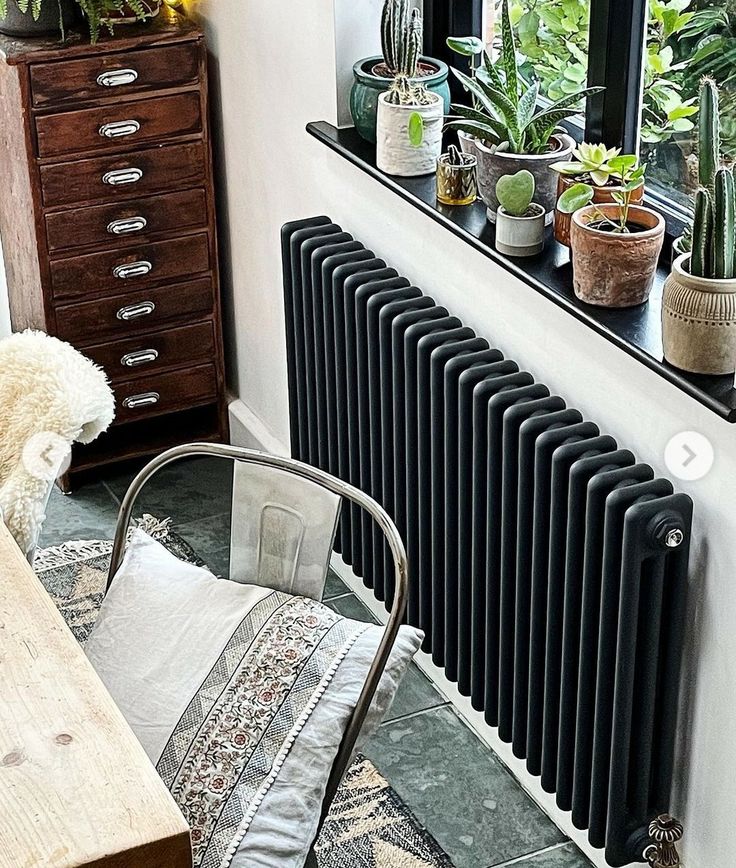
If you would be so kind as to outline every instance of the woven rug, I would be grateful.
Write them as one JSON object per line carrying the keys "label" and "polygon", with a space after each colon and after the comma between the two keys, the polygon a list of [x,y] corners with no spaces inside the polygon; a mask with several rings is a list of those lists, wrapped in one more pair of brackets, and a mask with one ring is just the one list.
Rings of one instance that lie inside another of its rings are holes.
{"label": "woven rug", "polygon": [[[316,848],[320,868],[453,868],[452,862],[431,835],[419,822],[371,762],[359,755],[339,789]],[[113,542],[106,540],[69,542],[59,546],[39,550],[34,561],[34,569],[54,601],[77,640],[83,645],[87,640],[102,601]],[[168,519],[161,520],[145,515],[137,524],[181,559],[203,566],[203,562],[187,542],[170,529]]]}

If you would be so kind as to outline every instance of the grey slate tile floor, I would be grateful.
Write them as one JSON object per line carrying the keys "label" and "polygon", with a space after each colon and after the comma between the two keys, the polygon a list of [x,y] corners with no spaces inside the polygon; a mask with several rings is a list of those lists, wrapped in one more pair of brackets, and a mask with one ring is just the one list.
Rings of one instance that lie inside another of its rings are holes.
{"label": "grey slate tile floor", "polygon": [[[364,751],[390,781],[397,792],[450,856],[457,868],[590,868],[590,863],[529,798],[491,750],[480,741],[417,666],[413,663],[388,716]],[[145,493],[135,513],[147,512],[159,517],[171,516],[173,526],[218,575],[228,574],[231,484],[227,462],[210,459],[197,459],[162,470]],[[118,508],[135,468],[109,472],[102,481],[81,486],[73,495],[65,496],[55,489],[50,502],[40,545],[49,546],[73,539],[111,538]],[[336,575],[329,574],[324,600],[339,613],[362,620],[374,620],[368,610]]]}

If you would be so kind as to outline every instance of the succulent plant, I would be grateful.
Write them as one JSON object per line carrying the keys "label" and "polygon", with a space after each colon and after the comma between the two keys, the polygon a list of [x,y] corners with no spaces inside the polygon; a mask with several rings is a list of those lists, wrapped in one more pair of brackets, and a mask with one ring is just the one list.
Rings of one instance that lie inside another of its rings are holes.
{"label": "succulent plant", "polygon": [[[394,77],[399,74],[409,74],[413,76],[417,74],[417,66],[421,49],[422,26],[420,13],[418,9],[411,9],[410,0],[386,0],[382,9],[381,26],[381,40],[384,62],[390,76]],[[419,23],[419,43],[417,47],[415,62],[410,73],[406,73],[406,61],[409,41],[412,32],[416,25],[417,19]]]}
{"label": "succulent plant", "polygon": [[416,81],[421,45],[423,26],[422,17],[417,8],[413,9],[408,15],[408,0],[400,0],[403,12],[399,12],[400,34],[392,48],[398,49],[398,54],[391,59],[395,62],[394,79],[387,93],[387,102],[396,105],[426,105],[431,103],[435,98],[422,84]]}
{"label": "succulent plant", "polygon": [[733,171],[720,165],[720,132],[718,88],[712,79],[706,78],[701,82],[699,129],[699,179],[701,186],[696,195],[694,215],[692,223],[692,250],[690,262],[690,272],[695,276],[714,279],[733,279],[736,275],[736,194]]}
{"label": "succulent plant", "polygon": [[498,180],[496,186],[496,197],[506,213],[514,217],[521,217],[525,216],[532,202],[535,190],[535,180],[533,174],[527,170],[523,169],[513,174],[501,176]]}
{"label": "succulent plant", "polygon": [[574,161],[554,163],[550,168],[566,176],[589,176],[594,185],[600,187],[606,186],[612,178],[616,180],[621,178],[621,172],[632,160],[636,161],[635,157],[631,155],[620,156],[621,148],[608,148],[603,144],[594,144],[582,143],[573,150]]}
{"label": "succulent plant", "polygon": [[452,109],[455,116],[447,123],[447,127],[462,130],[488,143],[497,149],[519,154],[542,154],[548,149],[550,138],[562,120],[575,113],[581,100],[604,89],[593,87],[579,90],[550,105],[538,109],[539,83],[526,84],[518,73],[516,48],[510,17],[508,0],[501,0],[501,50],[495,62],[484,49],[481,41],[476,38],[449,39],[447,44],[452,50],[469,57],[481,56],[481,63],[476,67],[472,61],[472,76],[453,69],[454,74],[473,98],[473,106],[454,104]]}
{"label": "succulent plant", "polygon": [[[616,174],[620,182],[619,189],[611,192],[614,202],[619,206],[618,221],[614,221],[602,212],[597,212],[600,220],[610,225],[613,232],[625,234],[629,232],[628,225],[629,212],[632,202],[632,194],[643,185],[646,169],[646,164],[639,165],[637,157],[633,155],[620,155],[611,159],[610,164],[614,164]],[[561,212],[570,214],[591,203],[594,196],[594,190],[591,185],[581,182],[573,185],[563,192],[557,203],[557,207]]]}

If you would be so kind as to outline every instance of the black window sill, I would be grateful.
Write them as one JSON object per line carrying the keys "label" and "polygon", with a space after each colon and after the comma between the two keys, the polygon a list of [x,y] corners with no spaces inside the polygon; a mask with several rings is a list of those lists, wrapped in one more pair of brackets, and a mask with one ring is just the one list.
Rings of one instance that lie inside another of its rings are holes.
{"label": "black window sill", "polygon": [[417,178],[395,178],[386,175],[375,167],[375,148],[363,141],[353,129],[339,129],[325,122],[314,122],[307,125],[307,132],[433,219],[624,351],[730,423],[736,423],[736,393],[733,376],[710,376],[690,374],[675,368],[663,360],[661,337],[661,294],[668,269],[660,267],[649,302],[637,308],[618,310],[593,307],[578,300],[573,293],[569,251],[553,240],[550,229],[544,252],[537,257],[522,260],[509,258],[497,252],[494,246],[494,229],[486,219],[484,206],[479,202],[471,206],[451,207],[436,203],[434,175]]}

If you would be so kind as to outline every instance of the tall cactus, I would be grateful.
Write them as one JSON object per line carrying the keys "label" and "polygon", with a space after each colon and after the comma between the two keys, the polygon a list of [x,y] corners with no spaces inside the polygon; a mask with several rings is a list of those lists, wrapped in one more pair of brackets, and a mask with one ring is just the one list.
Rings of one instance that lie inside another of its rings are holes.
{"label": "tall cactus", "polygon": [[719,106],[719,94],[716,82],[711,78],[705,77],[701,83],[700,92],[699,119],[699,182],[701,186],[708,189],[712,194],[714,190],[715,177],[720,161],[720,129]]}
{"label": "tall cactus", "polygon": [[719,96],[717,86],[712,79],[706,78],[701,82],[699,129],[699,180],[701,186],[697,193],[692,228],[692,251],[690,269],[692,275],[712,279],[733,279],[736,275],[736,187],[733,170],[720,166],[720,137]]}
{"label": "tall cactus", "polygon": [[[392,84],[388,92],[387,99],[391,104],[414,105],[426,105],[431,101],[432,97],[424,86],[416,81],[423,29],[422,16],[415,7],[407,19],[400,17],[403,22],[401,37],[393,46],[397,51],[397,67]],[[408,0],[401,0],[401,6],[405,5]]]}
{"label": "tall cactus", "polygon": [[713,278],[730,278],[734,277],[734,265],[736,221],[736,205],[735,200],[734,177],[730,169],[721,168],[716,172],[715,183],[713,235]]}
{"label": "tall cactus", "polygon": [[[421,16],[418,9],[411,9],[410,0],[385,0],[382,12],[381,25],[381,32],[382,50],[385,64],[389,72],[393,76],[400,74],[407,74],[414,78],[416,74],[416,67],[421,49],[422,33]],[[418,22],[418,43],[416,47],[416,61],[412,67],[412,71],[406,72],[406,64],[410,59],[407,55],[411,34],[417,27]]]}

